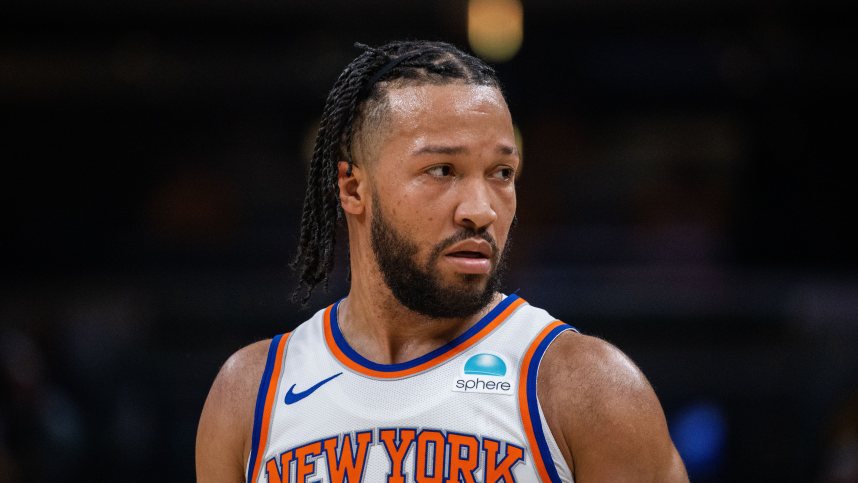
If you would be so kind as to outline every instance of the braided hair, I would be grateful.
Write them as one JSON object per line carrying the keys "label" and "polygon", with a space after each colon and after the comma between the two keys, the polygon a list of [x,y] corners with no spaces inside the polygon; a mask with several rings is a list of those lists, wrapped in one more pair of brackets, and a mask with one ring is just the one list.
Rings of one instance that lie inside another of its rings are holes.
{"label": "braided hair", "polygon": [[412,85],[441,85],[459,83],[500,87],[495,71],[482,61],[447,43],[424,41],[397,41],[375,48],[356,43],[364,51],[343,70],[328,95],[321,120],[309,169],[297,251],[292,267],[298,272],[298,286],[293,295],[293,300],[306,304],[314,288],[321,283],[326,289],[328,276],[333,269],[336,232],[343,218],[338,196],[338,162],[346,160],[350,175],[353,164],[353,139],[363,140],[362,130],[370,130],[384,113],[387,89]]}

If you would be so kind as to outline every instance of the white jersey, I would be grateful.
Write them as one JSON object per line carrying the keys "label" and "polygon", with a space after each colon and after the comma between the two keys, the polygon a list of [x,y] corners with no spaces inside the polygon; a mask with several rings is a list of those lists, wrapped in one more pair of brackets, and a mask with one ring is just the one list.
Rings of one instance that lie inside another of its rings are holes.
{"label": "white jersey", "polygon": [[257,399],[247,473],[248,483],[361,482],[573,482],[572,475],[544,419],[536,393],[536,374],[546,347],[563,331],[573,329],[515,295],[509,295],[464,334],[424,356],[403,363],[379,364],[366,359],[349,346],[339,329],[336,303],[321,311],[290,333],[273,338]]}

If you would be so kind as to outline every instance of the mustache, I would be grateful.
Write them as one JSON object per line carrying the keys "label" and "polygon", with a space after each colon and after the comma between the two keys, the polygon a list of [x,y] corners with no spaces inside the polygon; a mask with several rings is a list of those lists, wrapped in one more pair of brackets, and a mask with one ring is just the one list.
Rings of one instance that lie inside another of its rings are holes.
{"label": "mustache", "polygon": [[434,260],[445,250],[456,243],[473,238],[479,238],[489,243],[492,250],[492,257],[493,259],[497,258],[498,251],[498,247],[494,238],[488,233],[486,229],[476,230],[466,228],[462,228],[451,236],[441,241],[433,250],[430,257],[430,260]]}

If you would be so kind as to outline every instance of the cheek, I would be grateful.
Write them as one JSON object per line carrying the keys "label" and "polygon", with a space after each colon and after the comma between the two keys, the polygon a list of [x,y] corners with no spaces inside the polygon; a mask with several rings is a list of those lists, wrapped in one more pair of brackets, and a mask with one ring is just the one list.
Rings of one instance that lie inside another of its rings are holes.
{"label": "cheek", "polygon": [[498,243],[504,246],[508,237],[516,213],[517,203],[514,187],[513,189],[501,193],[498,200],[498,204],[496,210],[498,217],[497,221],[499,230],[498,237]]}
{"label": "cheek", "polygon": [[387,199],[391,200],[386,205],[385,213],[389,214],[390,221],[395,224],[397,230],[419,246],[421,250],[432,244],[431,237],[436,224],[442,219],[437,197],[431,196],[419,186],[404,185],[398,190],[391,190]]}
{"label": "cheek", "polygon": [[444,193],[423,182],[415,181],[403,187],[396,202],[397,207],[405,217],[409,220],[412,227],[419,230],[428,223],[432,223],[440,219],[443,210],[444,198]]}
{"label": "cheek", "polygon": [[496,212],[500,218],[509,223],[510,223],[515,214],[517,207],[516,193],[514,187],[509,187],[511,188],[499,190],[496,208]]}
{"label": "cheek", "polygon": [[515,188],[513,187],[511,190],[510,194],[508,196],[508,203],[511,210],[513,214],[515,213],[517,206],[517,200]]}

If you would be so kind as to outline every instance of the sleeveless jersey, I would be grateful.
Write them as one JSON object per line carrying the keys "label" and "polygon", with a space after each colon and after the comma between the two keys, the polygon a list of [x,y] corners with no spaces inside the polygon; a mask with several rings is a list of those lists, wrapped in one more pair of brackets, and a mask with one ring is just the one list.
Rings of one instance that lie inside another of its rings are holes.
{"label": "sleeveless jersey", "polygon": [[378,364],[363,357],[350,347],[338,328],[338,303],[320,311],[289,334],[273,337],[257,398],[247,470],[248,483],[361,482],[573,482],[572,475],[547,425],[536,395],[536,378],[540,360],[551,342],[563,331],[573,329],[515,295],[509,295],[467,331],[440,348],[406,363]]}

